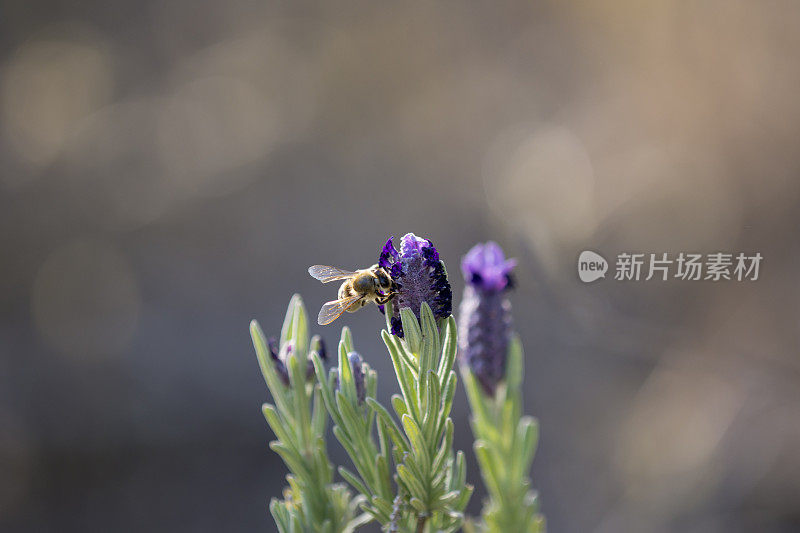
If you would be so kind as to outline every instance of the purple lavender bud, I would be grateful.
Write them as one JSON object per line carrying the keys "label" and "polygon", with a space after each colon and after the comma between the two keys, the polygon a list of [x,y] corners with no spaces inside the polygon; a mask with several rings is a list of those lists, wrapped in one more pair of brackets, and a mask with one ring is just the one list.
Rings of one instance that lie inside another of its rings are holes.
{"label": "purple lavender bud", "polygon": [[[276,371],[284,385],[289,386],[290,382],[288,366],[288,359],[294,351],[294,344],[290,341],[286,343],[281,347],[276,337],[270,337],[268,340],[268,346]],[[311,351],[316,351],[324,362],[327,358],[326,349],[323,339],[316,334],[311,340]],[[315,372],[313,364],[310,358],[307,360],[306,373],[306,381],[311,380],[315,377]]]}
{"label": "purple lavender bud", "polygon": [[[311,338],[310,345],[310,352],[316,352],[324,364],[327,359],[326,347],[323,339],[319,335],[315,335]],[[306,379],[309,380],[314,379],[315,371],[311,358],[309,357],[307,362],[306,375]]]}
{"label": "purple lavender bud", "polygon": [[326,346],[323,338],[318,335],[314,335],[311,339],[310,343],[311,351],[316,352],[319,356],[322,361],[327,361],[327,355]]}
{"label": "purple lavender bud", "polygon": [[[350,365],[353,378],[356,390],[356,394],[359,404],[363,404],[365,400],[366,394],[365,378],[364,363],[362,358],[357,352],[353,351],[348,354],[348,361]],[[340,383],[341,367],[336,375],[334,389],[339,391]]]}
{"label": "purple lavender bud", "polygon": [[464,257],[461,265],[466,285],[460,308],[459,335],[459,359],[469,367],[487,394],[494,395],[498,383],[505,377],[507,351],[511,334],[511,305],[506,293],[513,287],[512,271],[517,261],[505,258],[502,250],[495,242],[488,242],[473,247]]}
{"label": "purple lavender bud", "polygon": [[289,385],[289,378],[288,371],[281,353],[278,341],[276,337],[270,337],[268,340],[268,346],[270,354],[275,366],[275,369],[282,382],[287,386]]}
{"label": "purple lavender bud", "polygon": [[429,239],[419,238],[411,232],[402,237],[400,252],[396,250],[393,244],[393,237],[389,239],[381,251],[378,264],[389,272],[395,284],[397,293],[393,301],[393,315],[390,320],[392,334],[403,337],[402,323],[400,317],[400,308],[410,308],[419,319],[421,302],[427,302],[436,318],[446,318],[452,313],[452,291],[437,250]]}
{"label": "purple lavender bud", "polygon": [[362,404],[365,400],[366,394],[364,365],[363,360],[357,352],[349,352],[348,357],[356,389],[356,394],[359,404]]}

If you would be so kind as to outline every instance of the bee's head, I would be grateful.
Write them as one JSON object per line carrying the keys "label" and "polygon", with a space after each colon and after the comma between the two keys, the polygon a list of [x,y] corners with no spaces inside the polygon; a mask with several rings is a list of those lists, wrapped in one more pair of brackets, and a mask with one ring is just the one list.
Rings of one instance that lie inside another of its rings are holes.
{"label": "bee's head", "polygon": [[378,287],[383,291],[389,291],[392,287],[392,280],[388,275],[383,268],[379,268],[375,270],[375,276]]}

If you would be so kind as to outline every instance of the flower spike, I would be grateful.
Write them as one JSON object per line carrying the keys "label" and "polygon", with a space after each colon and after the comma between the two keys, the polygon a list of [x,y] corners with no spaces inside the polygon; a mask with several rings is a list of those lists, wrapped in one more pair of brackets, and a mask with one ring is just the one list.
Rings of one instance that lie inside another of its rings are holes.
{"label": "flower spike", "polygon": [[513,287],[512,271],[517,261],[505,258],[502,250],[494,241],[474,246],[464,257],[461,265],[466,285],[460,309],[460,334],[459,344],[461,361],[469,367],[487,394],[493,395],[498,384],[505,376],[507,352],[511,335],[511,305],[506,292]]}
{"label": "flower spike", "polygon": [[409,233],[402,237],[399,252],[394,246],[392,237],[387,241],[380,254],[378,264],[389,272],[395,284],[396,295],[392,307],[393,314],[390,320],[392,334],[402,338],[404,334],[400,313],[401,308],[410,308],[419,320],[420,306],[424,301],[430,306],[436,319],[443,319],[451,315],[452,309],[452,291],[443,264],[440,260],[438,252],[430,240]]}
{"label": "flower spike", "polygon": [[545,532],[545,521],[539,510],[536,493],[530,489],[528,473],[538,443],[538,424],[535,419],[522,415],[522,384],[524,365],[521,342],[511,331],[511,307],[507,293],[513,286],[512,272],[516,262],[512,259],[506,259],[501,248],[494,241],[474,246],[464,257],[461,264],[466,286],[460,309],[459,357],[472,413],[471,423],[475,439],[474,449],[489,495],[483,506],[481,530],[487,533],[504,533],[510,531]]}

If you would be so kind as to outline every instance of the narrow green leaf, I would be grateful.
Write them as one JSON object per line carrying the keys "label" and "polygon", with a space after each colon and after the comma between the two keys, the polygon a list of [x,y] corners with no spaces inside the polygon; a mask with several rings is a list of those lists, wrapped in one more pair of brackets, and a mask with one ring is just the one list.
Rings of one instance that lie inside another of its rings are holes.
{"label": "narrow green leaf", "polygon": [[391,319],[393,316],[393,310],[394,306],[391,300],[385,304],[384,309],[384,313],[386,321],[386,331],[391,333]]}
{"label": "narrow green leaf", "polygon": [[410,445],[402,433],[394,420],[384,406],[372,398],[367,398],[367,404],[377,415],[383,423],[390,435],[395,445],[400,447],[404,451],[410,451]]}
{"label": "narrow green leaf", "polygon": [[390,430],[386,427],[384,422],[378,418],[377,428],[379,448],[379,454],[387,458],[390,457],[392,444],[392,438],[390,435]]}
{"label": "narrow green leaf", "polygon": [[398,381],[407,409],[410,407],[411,412],[416,419],[419,415],[416,409],[415,398],[413,394],[413,390],[407,379],[406,371],[405,373],[402,362],[396,348],[390,339],[390,335],[383,330],[381,334],[386,345],[389,350],[390,354]]}
{"label": "narrow green leaf", "polygon": [[404,464],[397,465],[397,473],[399,478],[403,483],[406,488],[411,495],[423,501],[426,497],[426,492],[423,485],[421,483]]}
{"label": "narrow green leaf", "polygon": [[343,427],[355,445],[359,448],[362,455],[371,457],[371,451],[367,446],[366,439],[363,433],[363,426],[364,422],[357,411],[354,409],[353,405],[340,390],[335,393],[336,403],[343,420]]}
{"label": "narrow green leaf", "polygon": [[376,418],[375,412],[369,409],[365,410],[362,407],[362,412],[366,411],[367,420],[365,426],[365,433],[369,435],[373,434],[374,425]]}
{"label": "narrow green leaf", "polygon": [[374,519],[370,514],[366,513],[362,513],[346,524],[343,533],[352,533],[361,527],[366,525]]}
{"label": "narrow green leaf", "polygon": [[436,472],[444,467],[446,459],[450,456],[452,445],[454,426],[451,418],[447,416],[444,426],[445,427],[444,438],[436,455],[433,462],[432,471]]}
{"label": "narrow green leaf", "polygon": [[386,498],[390,498],[392,494],[391,477],[389,472],[389,468],[386,455],[379,455],[376,460],[376,473],[378,478],[376,486],[381,494]]}
{"label": "narrow green leaf", "polygon": [[355,351],[354,345],[350,328],[347,326],[343,326],[342,330],[340,342],[344,344],[346,352],[347,353]]}
{"label": "narrow green leaf", "polygon": [[467,505],[475,488],[471,485],[467,484],[460,489],[460,497],[457,501],[453,503],[453,508],[457,509],[463,512]]}
{"label": "narrow green leaf", "polygon": [[338,367],[339,371],[339,391],[343,393],[351,403],[357,403],[357,395],[356,388],[352,373],[352,369],[350,363],[346,346],[346,341],[342,340],[339,345],[339,363]]}
{"label": "narrow green leaf", "polygon": [[462,365],[462,376],[473,416],[480,422],[490,420],[485,401],[485,396],[476,379],[468,367]]}
{"label": "narrow green leaf", "polygon": [[295,315],[295,308],[298,302],[301,298],[299,294],[294,294],[290,300],[281,330],[280,342],[281,346],[283,345],[291,339],[293,332],[293,323]]}
{"label": "narrow green leaf", "polygon": [[368,480],[372,479],[372,470],[367,461],[371,461],[371,458],[369,458],[360,453],[357,448],[344,432],[342,428],[338,426],[334,426],[333,433],[345,449],[354,465],[359,475],[364,482],[368,482]]}
{"label": "narrow green leaf", "polygon": [[457,378],[455,372],[451,370],[450,375],[446,382],[441,406],[437,431],[435,437],[438,440],[444,427],[443,425],[445,420],[450,414],[456,389]]}
{"label": "narrow green leaf", "polygon": [[326,442],[323,436],[320,436],[317,440],[314,454],[315,466],[318,472],[319,487],[325,487],[333,481],[333,466],[328,459],[326,451]]}
{"label": "narrow green leaf", "polygon": [[500,413],[500,432],[504,448],[510,448],[511,443],[515,433],[517,424],[519,417],[515,411],[514,406],[514,402],[511,400],[506,400],[502,406]]}
{"label": "narrow green leaf", "polygon": [[285,506],[281,501],[276,498],[272,498],[269,505],[270,512],[276,523],[279,533],[289,533],[289,516]]}
{"label": "narrow green leaf", "polygon": [[439,363],[438,359],[440,347],[438,330],[434,316],[428,304],[423,302],[420,309],[420,322],[422,337],[422,341],[420,349],[420,375],[423,376],[427,374],[429,370],[433,369],[435,364]]}
{"label": "narrow green leaf", "polygon": [[427,393],[427,408],[423,420],[422,427],[426,442],[433,442],[435,434],[438,429],[439,416],[440,410],[440,395],[438,378],[433,370],[429,370],[425,378]]}
{"label": "narrow green leaf", "polygon": [[518,391],[524,377],[524,357],[522,345],[518,336],[515,333],[511,338],[507,353],[507,361],[505,381],[511,391]]}
{"label": "narrow green leaf", "polygon": [[439,498],[438,502],[441,507],[445,507],[450,505],[458,500],[460,496],[460,491],[450,491]]}
{"label": "narrow green leaf", "polygon": [[308,318],[305,306],[302,299],[299,295],[295,294],[292,299],[295,301],[293,312],[294,316],[291,324],[292,338],[295,348],[295,353],[304,361],[308,353],[309,337],[308,322]]}
{"label": "narrow green leaf", "polygon": [[391,402],[397,416],[401,418],[404,414],[408,414],[407,408],[405,403],[402,397],[394,393],[391,398]]}
{"label": "narrow green leaf", "polygon": [[466,482],[466,459],[463,451],[459,450],[456,455],[455,464],[455,474],[456,480],[452,486],[455,487],[461,487],[465,486]]}
{"label": "narrow green leaf", "polygon": [[275,407],[266,403],[262,405],[262,412],[270,427],[275,434],[279,441],[288,446],[294,447],[293,442],[295,441],[287,430],[287,426],[281,418]]}
{"label": "narrow green leaf", "polygon": [[418,513],[427,513],[428,510],[426,505],[421,499],[416,497],[411,497],[410,504],[415,508]]}
{"label": "narrow green leaf", "polygon": [[513,457],[520,458],[521,462],[519,466],[519,470],[526,475],[529,471],[535,454],[539,435],[539,426],[537,420],[531,417],[526,416],[521,419],[517,431],[517,435],[515,441],[515,449],[513,453]]}
{"label": "narrow green leaf", "polygon": [[278,453],[294,475],[303,479],[308,482],[313,481],[313,475],[302,460],[302,458],[294,452],[287,446],[278,441],[272,441],[268,444],[272,450]]}
{"label": "narrow green leaf", "polygon": [[371,499],[371,503],[378,509],[388,517],[391,513],[392,509],[391,503],[379,496],[373,496]]}
{"label": "narrow green leaf", "polygon": [[411,416],[404,415],[401,420],[407,436],[408,436],[413,451],[421,463],[425,465],[426,469],[430,467],[431,463],[431,459],[427,444],[424,439],[421,430]]}
{"label": "narrow green leaf", "polygon": [[[429,479],[427,472],[423,470],[424,467],[417,462],[413,454],[409,453],[404,455],[403,464],[409,471],[420,483],[423,487],[427,487]],[[426,489],[426,496],[428,492]]]}
{"label": "narrow green leaf", "polygon": [[485,443],[479,440],[474,443],[474,451],[480,467],[481,473],[488,491],[496,498],[502,498],[502,493],[500,479],[496,470],[494,462]]}
{"label": "narrow green leaf", "polygon": [[419,358],[422,341],[422,333],[418,321],[413,311],[408,308],[402,308],[400,311],[400,315],[403,327],[404,339],[406,344],[414,355]]}
{"label": "narrow green leaf", "polygon": [[335,436],[352,460],[356,464],[360,457],[356,447],[342,426],[335,425],[332,430]]}
{"label": "narrow green leaf", "polygon": [[288,359],[287,363],[290,380],[290,385],[293,390],[294,418],[296,423],[294,428],[297,432],[300,441],[305,448],[312,444],[309,400],[306,388],[305,373],[305,361],[301,369],[301,364],[295,354],[291,354]]}
{"label": "narrow green leaf", "polygon": [[397,347],[397,353],[401,356],[406,370],[413,380],[417,380],[419,375],[418,362],[416,359],[401,342],[395,342],[395,346]]}
{"label": "narrow green leaf", "polygon": [[392,448],[392,458],[394,462],[395,465],[403,462],[403,458],[406,454],[411,452],[402,452],[401,448],[396,446]]}
{"label": "narrow green leaf", "polygon": [[442,350],[442,354],[437,371],[440,381],[442,388],[449,376],[450,371],[453,367],[457,352],[457,331],[454,317],[451,315],[446,319],[444,329],[444,340]]}
{"label": "narrow green leaf", "polygon": [[287,418],[287,422],[293,423],[292,407],[287,392],[286,388],[274,368],[265,337],[257,321],[253,320],[250,324],[250,330],[252,339],[261,371],[277,407]]}
{"label": "narrow green leaf", "polygon": [[408,347],[402,339],[394,335],[390,335],[390,339],[402,357],[409,367],[409,371],[411,371],[415,377],[418,375],[418,362],[414,354],[410,352]]}
{"label": "narrow green leaf", "polygon": [[371,493],[360,479],[352,472],[343,466],[339,466],[338,471],[342,478],[343,478],[359,492],[365,495],[370,495]]}
{"label": "narrow green leaf", "polygon": [[321,388],[319,384],[314,385],[312,416],[312,429],[315,436],[324,436],[327,427],[328,413],[323,401]]}
{"label": "narrow green leaf", "polygon": [[365,375],[365,388],[366,396],[375,398],[377,395],[377,372],[371,368],[367,364]]}
{"label": "narrow green leaf", "polygon": [[317,378],[325,405],[328,412],[336,425],[341,425],[342,422],[336,406],[331,383],[333,370],[327,374],[325,370],[324,365],[318,354],[312,354],[312,360]]}
{"label": "narrow green leaf", "polygon": [[292,533],[299,533],[303,531],[303,527],[301,519],[299,515],[294,513],[290,515],[291,517],[291,529]]}

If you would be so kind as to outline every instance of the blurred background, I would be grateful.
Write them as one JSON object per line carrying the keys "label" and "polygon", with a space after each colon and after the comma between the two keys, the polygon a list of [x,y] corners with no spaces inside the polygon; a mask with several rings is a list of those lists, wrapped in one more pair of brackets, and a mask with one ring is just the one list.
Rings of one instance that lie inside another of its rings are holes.
{"label": "blurred background", "polygon": [[[800,530],[800,308],[799,267],[800,3],[785,1],[616,2],[564,1],[469,3],[329,3],[233,1],[5,1],[0,6],[0,528],[6,532],[274,531],[267,500],[280,494],[285,468],[266,445],[272,436],[259,410],[267,395],[247,333],[251,317],[276,334],[291,293],[301,292],[312,314],[334,293],[306,275],[308,264],[325,263],[350,268],[373,264],[386,237],[411,231],[431,238],[449,265],[456,296],[464,287],[457,268],[461,255],[476,242],[494,238],[519,261],[514,322],[526,346],[526,410],[541,420],[541,443],[532,474],[551,532],[787,532]],[[619,252],[760,252],[764,258],[758,282],[579,282],[574,263],[583,248],[614,258]],[[352,326],[357,346],[379,373],[382,398],[396,391],[378,332],[384,320],[373,308],[315,330],[333,344],[343,323]],[[479,485],[462,391],[454,411],[458,447],[468,451],[471,481]],[[484,491],[479,489],[469,509],[477,514]],[[347,461],[334,440],[330,450],[336,461]]]}

